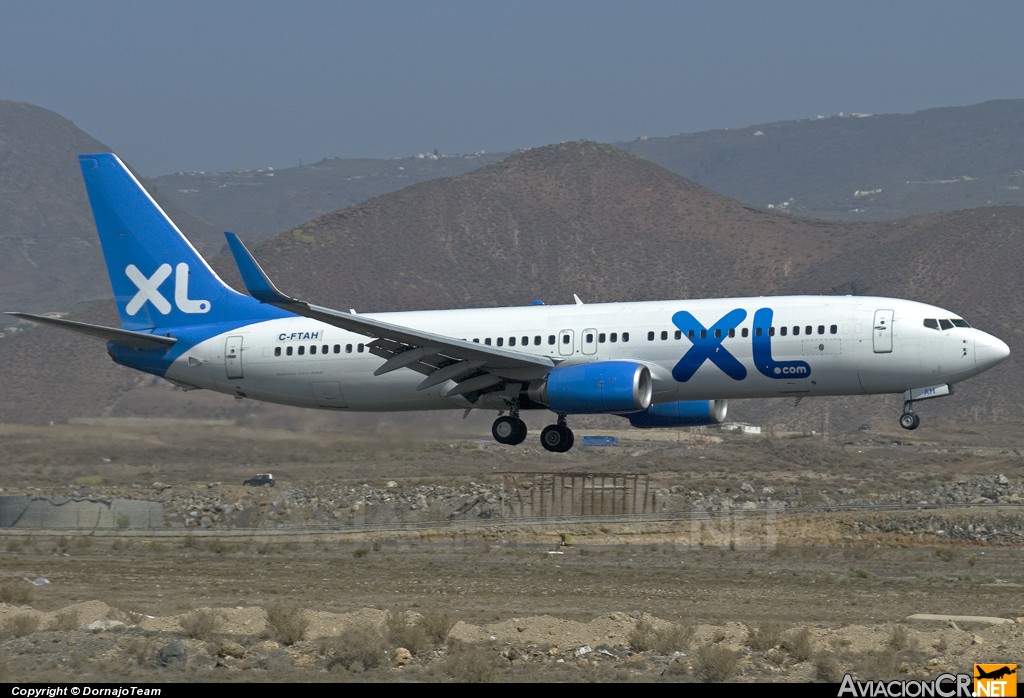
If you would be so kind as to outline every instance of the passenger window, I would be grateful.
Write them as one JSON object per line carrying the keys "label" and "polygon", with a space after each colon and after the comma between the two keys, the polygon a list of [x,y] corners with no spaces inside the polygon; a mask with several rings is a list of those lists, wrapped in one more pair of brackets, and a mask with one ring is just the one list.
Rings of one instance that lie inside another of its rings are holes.
{"label": "passenger window", "polygon": [[480,339],[478,338],[474,338],[473,337],[472,342],[476,343],[480,343]]}
{"label": "passenger window", "polygon": [[780,335],[782,336],[786,336],[788,328],[786,326],[782,326],[780,329]]}
{"label": "passenger window", "polygon": [[298,355],[304,355],[305,351],[305,346],[301,345],[300,344],[297,351]]}
{"label": "passenger window", "polygon": [[[553,346],[556,342],[555,335],[549,335],[548,338],[548,344]],[[565,338],[568,339],[568,337]]]}
{"label": "passenger window", "polygon": [[364,344],[361,343],[357,345],[357,351],[358,353],[362,353],[364,350]]}
{"label": "passenger window", "polygon": [[569,344],[570,342],[570,335],[567,334],[562,336],[562,343],[565,344]]}
{"label": "passenger window", "polygon": [[741,336],[745,338],[749,336],[749,329],[747,328],[742,328],[741,332]]}
{"label": "passenger window", "polygon": [[617,342],[617,333],[610,333],[609,337],[609,341],[613,343]]}
{"label": "passenger window", "polygon": [[347,344],[345,348],[345,352],[348,353],[352,353],[353,349],[353,345],[351,344]]}
{"label": "passenger window", "polygon": [[775,327],[769,327],[768,330],[768,336],[775,336]]}
{"label": "passenger window", "polygon": [[755,336],[758,337],[762,336],[762,329],[761,327],[757,327],[756,329],[755,327]]}
{"label": "passenger window", "polygon": [[274,354],[276,356],[281,356],[281,347],[275,347]]}
{"label": "passenger window", "polygon": [[286,346],[286,355],[290,356],[293,355],[293,348],[292,346],[288,346],[287,348]]}
{"label": "passenger window", "polygon": [[736,332],[735,328],[730,328],[729,331],[728,335],[730,338],[734,338],[736,334]]}
{"label": "passenger window", "polygon": [[834,335],[837,334],[838,330],[837,325],[834,324],[830,326],[830,334]]}
{"label": "passenger window", "polygon": [[605,333],[599,333],[598,336],[598,342],[601,343],[605,343],[606,339],[606,337]]}
{"label": "passenger window", "polygon": [[341,345],[336,343],[333,347],[333,353],[337,354],[341,353]]}
{"label": "passenger window", "polygon": [[515,338],[514,336],[509,338],[509,346],[512,347],[516,346],[516,336]]}
{"label": "passenger window", "polygon": [[485,338],[484,343],[489,346],[493,343],[492,342],[491,338]]}
{"label": "passenger window", "polygon": [[502,347],[504,343],[504,338],[499,336],[496,340],[496,344],[498,347]]}
{"label": "passenger window", "polygon": [[649,331],[647,335],[647,337],[648,341],[652,341],[655,339],[655,335],[654,331]]}
{"label": "passenger window", "polygon": [[798,326],[794,326],[793,329],[793,335],[797,337],[800,333],[800,327]]}
{"label": "passenger window", "polygon": [[524,346],[528,346],[529,344],[529,337],[524,335],[521,339],[521,345]]}
{"label": "passenger window", "polygon": [[805,334],[807,335],[811,335],[812,333],[812,326],[806,326],[805,329]]}
{"label": "passenger window", "polygon": [[542,338],[539,334],[534,337],[534,345],[539,347],[542,343]]}
{"label": "passenger window", "polygon": [[623,332],[622,335],[622,341],[624,342],[628,342],[629,340],[629,333],[627,332]]}
{"label": "passenger window", "polygon": [[[682,336],[682,334],[680,330],[676,330],[674,334],[675,341],[676,340],[680,340]],[[690,330],[688,334],[688,338],[692,339],[694,335],[692,330]]]}
{"label": "passenger window", "polygon": [[721,330],[719,329],[715,329],[714,334],[715,338],[721,338],[722,334]]}
{"label": "passenger window", "polygon": [[822,335],[825,333],[825,329],[824,325],[819,325],[817,331],[818,335]]}
{"label": "passenger window", "polygon": [[662,331],[661,334],[661,340],[665,341],[666,340],[668,339],[668,332],[666,331]]}

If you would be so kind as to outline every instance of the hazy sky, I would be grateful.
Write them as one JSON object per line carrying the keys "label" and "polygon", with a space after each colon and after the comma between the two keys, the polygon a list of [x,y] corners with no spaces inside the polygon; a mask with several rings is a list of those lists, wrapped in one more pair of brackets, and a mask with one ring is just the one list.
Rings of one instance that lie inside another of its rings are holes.
{"label": "hazy sky", "polygon": [[939,0],[737,0],[733,1],[481,0],[330,0],[145,0],[0,0],[0,99],[28,102],[55,111],[116,151],[145,177],[185,170],[226,170],[292,166],[331,157],[395,157],[437,150],[443,153],[500,152],[576,139],[614,142],[845,112],[900,113],[1024,96],[1024,2],[1013,0],[971,2]]}

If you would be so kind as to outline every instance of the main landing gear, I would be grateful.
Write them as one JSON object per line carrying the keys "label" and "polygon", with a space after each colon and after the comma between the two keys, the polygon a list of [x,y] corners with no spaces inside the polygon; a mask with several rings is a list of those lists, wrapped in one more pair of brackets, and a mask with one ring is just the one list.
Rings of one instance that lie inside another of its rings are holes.
{"label": "main landing gear", "polygon": [[527,435],[527,429],[526,425],[518,416],[518,410],[514,410],[512,415],[508,416],[501,416],[496,419],[492,426],[492,434],[495,440],[499,443],[509,445],[517,445],[523,442]]}
{"label": "main landing gear", "polygon": [[553,452],[565,452],[572,448],[575,439],[572,430],[566,426],[566,415],[559,415],[556,424],[550,425],[544,428],[541,433],[540,440],[543,447],[547,450]]}
{"label": "main landing gear", "polygon": [[[527,435],[527,428],[525,423],[520,419],[518,406],[513,406],[508,416],[500,416],[492,423],[492,435],[496,442],[507,445],[517,445],[522,443]],[[556,424],[549,425],[542,430],[540,437],[541,445],[547,450],[553,452],[565,452],[573,447],[575,439],[572,430],[567,427],[565,415],[559,415]]]}

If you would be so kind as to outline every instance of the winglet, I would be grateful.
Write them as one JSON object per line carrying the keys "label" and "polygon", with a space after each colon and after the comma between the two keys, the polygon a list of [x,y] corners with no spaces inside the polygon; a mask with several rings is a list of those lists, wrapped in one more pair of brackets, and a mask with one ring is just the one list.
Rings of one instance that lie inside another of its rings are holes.
{"label": "winglet", "polygon": [[294,299],[280,292],[259,265],[235,233],[231,232],[225,232],[229,247],[249,294],[256,299],[262,302],[274,304],[279,303],[295,303]]}

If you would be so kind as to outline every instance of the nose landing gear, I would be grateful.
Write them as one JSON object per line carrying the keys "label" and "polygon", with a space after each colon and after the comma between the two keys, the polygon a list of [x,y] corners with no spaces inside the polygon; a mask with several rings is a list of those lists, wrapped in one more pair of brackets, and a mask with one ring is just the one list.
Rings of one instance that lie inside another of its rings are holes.
{"label": "nose landing gear", "polygon": [[917,414],[910,412],[904,412],[899,419],[899,423],[901,427],[907,430],[913,430],[919,427],[920,422],[920,418]]}

